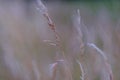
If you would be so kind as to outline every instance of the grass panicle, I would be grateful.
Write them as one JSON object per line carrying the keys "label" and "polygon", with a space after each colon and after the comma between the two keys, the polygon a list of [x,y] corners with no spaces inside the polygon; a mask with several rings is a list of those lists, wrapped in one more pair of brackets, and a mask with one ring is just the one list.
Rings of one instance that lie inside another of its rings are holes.
{"label": "grass panicle", "polygon": [[[53,45],[57,47],[60,52],[61,52],[64,59],[65,61],[66,59],[66,58],[64,50],[62,50],[62,48],[60,36],[57,31],[55,25],[50,17],[48,13],[48,10],[47,9],[41,1],[42,0],[37,0],[38,6],[38,8],[37,8],[43,15],[46,19],[48,23],[49,27],[53,32],[55,35],[55,42],[53,42],[49,40],[45,40],[45,42],[47,42],[51,45]],[[56,75],[55,76],[56,72],[56,68],[58,64],[58,62],[56,64],[56,62],[52,64],[52,80],[54,80]],[[68,62],[66,60],[65,62],[64,66],[65,64],[66,73],[65,74],[69,75],[70,79],[71,80],[72,80],[72,76],[71,72],[69,68],[69,66],[67,66]],[[56,59],[56,61],[60,61],[61,60]],[[57,56],[57,55],[56,54],[56,56]],[[67,68],[66,69],[66,67],[67,67]]]}

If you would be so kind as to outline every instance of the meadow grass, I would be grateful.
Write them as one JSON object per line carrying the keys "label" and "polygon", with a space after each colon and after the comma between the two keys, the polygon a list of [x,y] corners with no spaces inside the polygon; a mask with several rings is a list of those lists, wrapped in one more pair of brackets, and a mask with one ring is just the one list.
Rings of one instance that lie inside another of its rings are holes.
{"label": "meadow grass", "polygon": [[[98,14],[94,15],[92,13],[89,9],[85,8],[81,9],[77,9],[64,8],[63,11],[58,7],[61,5],[52,5],[50,11],[48,5],[45,6],[41,1],[37,0],[37,5],[36,3],[34,7],[33,5],[31,6],[35,8],[31,11],[36,15],[30,15],[34,17],[33,18],[31,17],[27,19],[23,18],[26,16],[22,13],[22,8],[19,4],[17,8],[10,6],[12,5],[7,5],[10,7],[5,7],[3,4],[4,8],[0,8],[1,12],[0,17],[0,36],[1,58],[1,65],[0,67],[1,71],[0,75],[2,80],[119,80],[119,45],[120,47],[119,40],[120,42],[119,33],[119,22],[114,24],[114,20],[112,23],[110,16],[105,9],[101,9],[101,11],[98,11]],[[72,9],[75,11],[72,17],[68,14]],[[19,14],[15,10],[19,8],[19,10],[21,10]],[[59,12],[63,13],[67,12],[64,16],[59,14],[61,13]],[[69,20],[70,22],[68,26],[65,26],[69,23],[65,20]],[[66,19],[66,15],[70,18]],[[55,17],[60,19],[58,19],[54,20]],[[64,23],[66,24],[62,24],[62,20]],[[114,75],[114,79],[113,79],[113,75]]]}

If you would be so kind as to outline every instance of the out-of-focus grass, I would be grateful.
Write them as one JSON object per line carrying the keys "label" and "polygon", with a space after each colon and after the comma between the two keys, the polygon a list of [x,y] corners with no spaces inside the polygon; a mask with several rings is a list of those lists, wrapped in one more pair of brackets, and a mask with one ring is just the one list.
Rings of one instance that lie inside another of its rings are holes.
{"label": "out-of-focus grass", "polygon": [[[0,79],[3,80],[35,80],[36,76],[33,69],[32,61],[36,61],[36,63],[38,67],[38,71],[40,72],[39,76],[41,77],[41,80],[49,80],[47,76],[49,76],[49,64],[53,63],[55,60],[55,56],[56,52],[58,52],[55,47],[48,44],[43,41],[44,40],[49,40],[54,41],[54,35],[50,29],[49,29],[46,21],[42,15],[38,12],[35,9],[35,7],[32,3],[27,9],[25,5],[24,4],[14,3],[3,3],[5,4],[1,4],[0,11],[0,47]],[[119,28],[120,30],[119,18],[120,20],[119,13],[119,3],[115,2],[110,3],[104,2],[106,3],[92,3],[89,2],[85,3],[68,3],[70,4],[62,3],[46,4],[50,13],[51,17],[55,23],[57,28],[57,31],[60,33],[62,42],[63,49],[70,63],[71,64],[69,64],[72,70],[73,77],[75,80],[79,80],[80,71],[78,67],[77,63],[75,63],[75,59],[78,59],[78,56],[80,56],[80,59],[84,66],[84,67],[86,74],[87,79],[92,80],[100,80],[95,78],[101,78],[103,76],[101,68],[103,68],[102,62],[100,57],[99,56],[95,54],[95,52],[88,49],[86,49],[85,54],[81,56],[79,47],[79,41],[76,37],[76,32],[75,34],[71,16],[74,14],[74,11],[79,8],[80,10],[82,22],[84,25],[82,23],[82,29],[85,34],[84,34],[87,39],[86,41],[96,43],[103,51],[107,53],[108,59],[111,64],[112,64],[112,68],[114,75],[115,80],[119,80],[120,79],[119,75],[120,71],[119,62],[120,57],[119,51],[120,43]],[[13,78],[14,75],[17,75],[17,78]],[[84,29],[85,25],[88,30]],[[87,35],[86,33],[87,30]],[[88,53],[93,53],[91,54]],[[25,77],[24,79],[22,78]]]}

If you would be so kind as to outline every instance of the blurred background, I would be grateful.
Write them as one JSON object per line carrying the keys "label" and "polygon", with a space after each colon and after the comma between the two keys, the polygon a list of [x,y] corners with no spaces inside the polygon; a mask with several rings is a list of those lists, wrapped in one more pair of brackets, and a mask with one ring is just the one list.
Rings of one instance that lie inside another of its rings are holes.
{"label": "blurred background", "polygon": [[[120,6],[120,0],[42,0],[45,5],[48,9],[51,18],[56,25],[56,29],[60,36],[61,40],[61,45],[65,53],[66,59],[68,63],[66,67],[64,63],[59,63],[59,67],[57,68],[56,79],[54,80],[70,80],[70,76],[72,75],[73,80],[80,80],[81,71],[78,64],[77,64],[76,60],[78,60],[82,63],[85,74],[85,80],[108,80],[108,74],[104,65],[102,58],[97,52],[90,48],[86,47],[84,53],[81,53],[80,44],[80,40],[81,38],[76,31],[75,26],[80,26],[83,34],[83,42],[88,43],[93,43],[97,45],[101,50],[105,52],[106,56],[108,57],[108,61],[111,65],[111,68],[113,72],[114,80],[120,80],[120,66],[119,62],[120,58]],[[36,0],[0,0],[0,80],[51,80],[49,75],[53,74],[50,71],[51,66],[56,62],[55,58],[57,53],[59,59],[63,59],[61,51],[57,50],[55,46],[48,45],[50,44],[44,41],[46,40],[55,42],[54,34],[49,28],[46,20],[40,12],[36,10]],[[77,13],[75,12],[79,9],[80,10],[81,24],[79,25],[75,21]],[[71,75],[66,72],[66,69],[69,69]]]}

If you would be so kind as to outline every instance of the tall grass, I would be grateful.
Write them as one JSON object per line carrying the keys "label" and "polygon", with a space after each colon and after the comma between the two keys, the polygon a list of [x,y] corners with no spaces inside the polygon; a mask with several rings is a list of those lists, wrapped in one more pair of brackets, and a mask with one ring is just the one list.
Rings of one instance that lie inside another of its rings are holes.
{"label": "tall grass", "polygon": [[[116,25],[113,25],[106,10],[102,9],[97,16],[95,16],[86,8],[75,10],[75,12],[71,19],[70,15],[68,15],[68,13],[72,11],[71,7],[66,9],[64,8],[63,12],[62,11],[60,7],[59,9],[59,5],[50,5],[44,5],[41,1],[37,0],[36,5],[31,7],[34,7],[32,11],[35,15],[30,15],[34,17],[32,18],[25,19],[23,13],[19,13],[19,16],[13,15],[16,13],[11,10],[15,10],[11,7],[1,8],[0,19],[0,38],[1,54],[2,58],[0,63],[2,63],[0,67],[1,72],[0,73],[0,79],[3,80],[7,80],[6,77],[10,80],[113,80],[113,74],[114,76],[114,80],[119,80],[119,76],[117,76],[119,72],[119,65],[117,61],[119,60],[119,25],[116,21],[116,23],[118,27],[112,27]],[[67,14],[63,17],[59,14],[61,13],[67,12],[65,11],[68,10]],[[72,21],[70,23],[66,21],[66,16],[69,16],[68,21]],[[62,19],[63,20],[65,24],[61,24],[60,19]],[[45,7],[47,6],[51,6],[51,9],[52,10],[48,10],[50,7]],[[54,18],[59,18],[59,20],[54,20]],[[8,11],[7,10],[12,11],[8,13],[7,14]],[[69,23],[68,27],[65,25]],[[20,10],[22,10],[20,7],[19,5]],[[88,13],[85,12],[88,11]],[[57,10],[55,9],[58,8]],[[39,12],[36,11],[38,10]]]}

